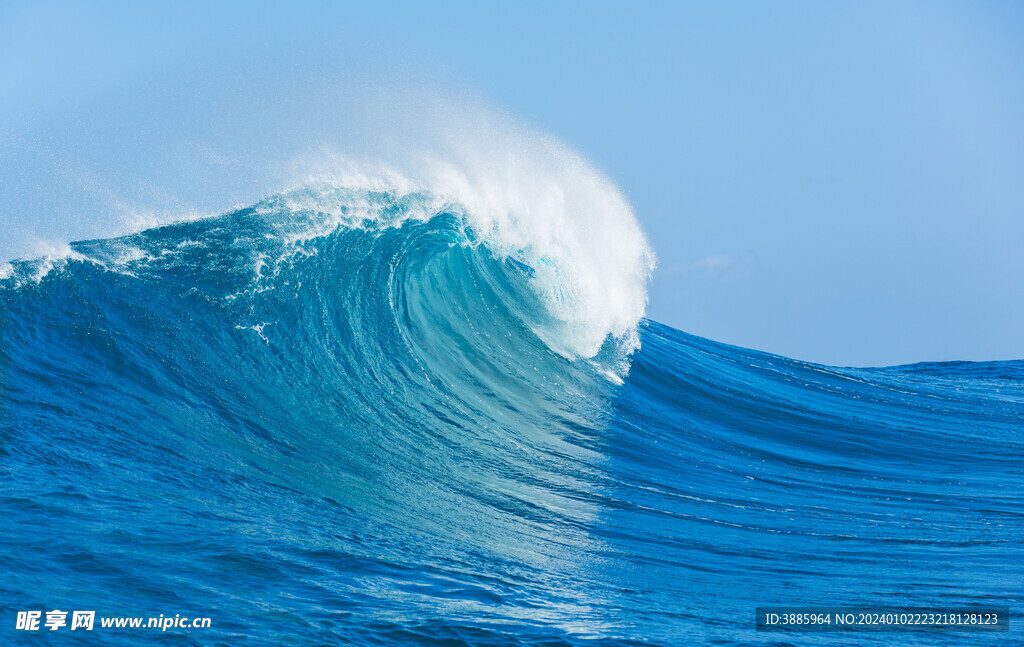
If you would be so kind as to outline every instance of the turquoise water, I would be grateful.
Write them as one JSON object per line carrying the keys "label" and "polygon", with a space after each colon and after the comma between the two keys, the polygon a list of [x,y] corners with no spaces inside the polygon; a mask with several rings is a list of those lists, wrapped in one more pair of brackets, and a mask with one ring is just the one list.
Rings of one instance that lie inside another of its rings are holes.
{"label": "turquoise water", "polygon": [[[120,238],[74,243],[62,256],[16,261],[0,282],[0,557],[0,613],[4,644],[43,644],[48,637],[14,629],[17,610],[89,609],[101,616],[198,616],[212,619],[207,629],[93,629],[88,644],[304,645],[309,644],[533,645],[824,644],[1008,644],[1019,634],[1024,558],[1024,362],[944,363],[873,369],[830,368],[708,341],[647,320],[609,335],[595,353],[582,353],[594,316],[563,316],[579,302],[580,278],[528,245],[499,244],[460,207],[414,193],[340,191],[328,211],[302,202],[302,191],[218,217],[168,225]],[[1015,610],[1010,634],[756,634],[756,605],[1002,605]]]}

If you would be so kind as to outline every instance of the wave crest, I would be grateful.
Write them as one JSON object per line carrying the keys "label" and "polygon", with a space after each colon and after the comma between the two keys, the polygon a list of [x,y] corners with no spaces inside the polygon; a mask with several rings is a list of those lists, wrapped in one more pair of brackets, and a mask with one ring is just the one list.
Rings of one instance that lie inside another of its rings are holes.
{"label": "wave crest", "polygon": [[[654,255],[627,201],[612,182],[577,154],[550,137],[524,135],[519,128],[491,126],[474,125],[472,141],[452,140],[440,147],[446,152],[410,154],[400,167],[365,164],[333,155],[321,155],[304,173],[301,189],[286,194],[291,209],[319,211],[335,217],[353,205],[353,196],[369,190],[398,197],[416,195],[430,205],[426,213],[453,210],[464,218],[468,228],[496,254],[515,257],[534,269],[532,285],[556,324],[536,329],[550,347],[569,358],[590,358],[598,355],[610,336],[621,346],[636,349],[636,327],[647,306],[647,283],[656,263]],[[422,210],[406,217],[424,217]]]}
{"label": "wave crest", "polygon": [[[280,295],[286,294],[307,309],[315,303],[324,319],[359,310],[361,315],[345,325],[365,332],[385,318],[395,319],[408,348],[412,340],[432,338],[433,347],[462,343],[467,328],[490,339],[474,357],[490,354],[494,337],[515,338],[520,347],[533,343],[522,337],[524,331],[567,360],[585,359],[614,379],[628,370],[628,356],[638,345],[636,328],[646,303],[645,283],[651,260],[648,248],[626,204],[607,194],[611,210],[595,211],[594,223],[616,222],[620,234],[608,238],[602,225],[575,232],[569,222],[583,212],[560,203],[538,212],[524,201],[502,208],[473,201],[470,190],[419,190],[410,179],[391,173],[370,181],[365,174],[337,184],[318,183],[280,194],[225,216],[167,225],[121,238],[74,243],[63,252],[30,261],[17,261],[10,275],[15,282],[37,282],[54,268],[66,269],[69,262],[88,263],[123,274],[179,283],[185,274],[193,285],[180,287],[232,305],[231,323],[238,329],[251,330],[269,343],[279,316],[287,318]],[[384,308],[368,320],[365,308]],[[307,322],[294,320],[288,325],[302,327]],[[273,291],[276,301],[261,295]]]}

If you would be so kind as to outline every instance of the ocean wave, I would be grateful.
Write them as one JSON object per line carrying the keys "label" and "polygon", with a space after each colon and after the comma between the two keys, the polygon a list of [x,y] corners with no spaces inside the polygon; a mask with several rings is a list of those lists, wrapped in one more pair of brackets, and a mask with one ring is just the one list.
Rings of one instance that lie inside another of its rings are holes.
{"label": "ocean wave", "polygon": [[[381,174],[310,184],[221,216],[170,223],[118,238],[75,242],[44,257],[15,261],[0,282],[0,439],[5,495],[0,500],[0,557],[7,565],[0,610],[85,608],[109,615],[179,612],[214,618],[210,634],[179,636],[194,642],[273,645],[294,642],[374,644],[755,644],[753,609],[762,603],[943,605],[1020,604],[1024,387],[1018,362],[839,370],[700,339],[641,318],[651,257],[627,207],[591,175],[578,189],[593,199],[570,208],[564,188],[486,202],[490,183],[448,172],[430,191],[412,175]],[[902,634],[905,644],[956,644],[955,634]],[[114,645],[137,637],[126,633],[104,636]],[[845,644],[874,644],[854,633]]]}

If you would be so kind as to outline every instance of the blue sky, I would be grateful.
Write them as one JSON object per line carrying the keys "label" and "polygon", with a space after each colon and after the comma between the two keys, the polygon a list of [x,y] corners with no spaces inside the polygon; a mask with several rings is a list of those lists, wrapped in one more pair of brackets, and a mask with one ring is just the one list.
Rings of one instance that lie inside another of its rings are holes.
{"label": "blue sky", "polygon": [[[1024,359],[1024,4],[975,2],[457,3],[314,3],[34,4],[0,1],[0,255],[8,259],[36,241],[102,235],[103,210],[129,195],[169,209],[227,210],[266,183],[257,165],[239,159],[233,175],[197,174],[189,156],[214,156],[220,143],[251,158],[273,154],[262,132],[273,127],[277,139],[314,137],[330,118],[354,142],[359,138],[343,126],[366,117],[355,104],[339,100],[337,111],[291,122],[289,107],[329,86],[336,95],[356,94],[377,83],[422,83],[440,92],[473,93],[569,143],[609,175],[626,194],[659,256],[651,288],[649,317],[694,334],[809,360],[835,364],[876,365],[929,360]],[[179,145],[178,128],[191,133],[190,146]],[[217,125],[241,122],[231,135]],[[211,142],[208,148],[194,144],[200,134]],[[238,110],[259,102],[260,112]],[[78,190],[63,188],[73,176]]]}

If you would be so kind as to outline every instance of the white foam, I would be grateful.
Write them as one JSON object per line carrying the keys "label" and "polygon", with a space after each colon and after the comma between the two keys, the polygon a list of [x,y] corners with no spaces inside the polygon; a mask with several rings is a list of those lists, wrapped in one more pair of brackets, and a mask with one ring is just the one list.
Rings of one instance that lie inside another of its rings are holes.
{"label": "white foam", "polygon": [[627,201],[613,183],[578,154],[556,140],[495,116],[468,112],[457,117],[460,127],[435,140],[432,150],[419,150],[390,165],[362,164],[335,154],[324,154],[303,177],[301,183],[322,183],[342,188],[386,190],[402,193],[419,191],[464,208],[471,227],[493,245],[524,258],[535,270],[534,285],[552,317],[551,324],[536,330],[553,349],[573,359],[594,357],[610,335],[633,348],[637,342],[636,327],[647,305],[646,285],[654,265],[654,255]]}

